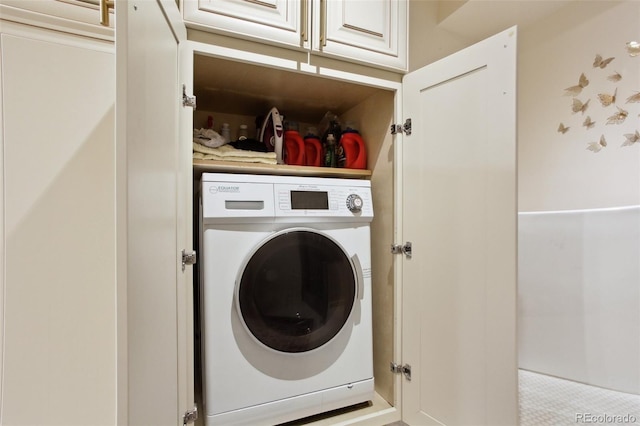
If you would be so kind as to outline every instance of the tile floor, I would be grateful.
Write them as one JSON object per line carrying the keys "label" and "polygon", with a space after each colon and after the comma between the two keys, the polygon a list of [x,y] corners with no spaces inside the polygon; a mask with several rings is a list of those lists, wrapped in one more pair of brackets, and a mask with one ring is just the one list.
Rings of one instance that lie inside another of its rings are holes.
{"label": "tile floor", "polygon": [[520,413],[520,426],[564,426],[586,424],[629,425],[640,425],[640,396],[631,394],[613,391],[558,378],[535,373],[520,369],[519,373]]}

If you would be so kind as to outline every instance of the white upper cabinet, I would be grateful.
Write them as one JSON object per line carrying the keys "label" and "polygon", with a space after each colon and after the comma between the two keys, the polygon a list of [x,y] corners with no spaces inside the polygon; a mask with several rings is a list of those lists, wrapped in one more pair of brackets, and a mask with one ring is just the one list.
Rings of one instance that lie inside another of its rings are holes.
{"label": "white upper cabinet", "polygon": [[375,66],[400,70],[407,70],[407,1],[401,0],[371,0],[365,1],[343,0],[319,0],[314,3],[314,11],[313,16],[319,17],[318,23],[314,21],[313,32],[313,50],[351,60],[355,60],[368,63]]}
{"label": "white upper cabinet", "polygon": [[303,47],[303,25],[308,21],[300,19],[308,1],[289,0],[183,0],[182,5],[183,17],[187,25],[196,28],[215,31],[242,38],[256,39],[263,42],[282,44],[294,47]]}
{"label": "white upper cabinet", "polygon": [[[0,15],[2,19],[32,26],[46,28],[66,33],[111,41],[113,40],[113,20],[106,26],[100,24],[100,9],[98,0],[42,0],[36,1],[14,0],[0,0]],[[109,16],[113,18],[113,9],[109,9]]]}
{"label": "white upper cabinet", "polygon": [[299,49],[307,49],[316,54],[398,71],[407,71],[407,0],[401,0],[201,0],[182,0],[183,17],[187,26],[242,38]]}

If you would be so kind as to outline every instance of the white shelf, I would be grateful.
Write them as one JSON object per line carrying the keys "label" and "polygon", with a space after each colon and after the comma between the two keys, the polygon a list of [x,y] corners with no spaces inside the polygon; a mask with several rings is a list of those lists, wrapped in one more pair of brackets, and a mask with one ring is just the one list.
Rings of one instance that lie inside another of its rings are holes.
{"label": "white shelf", "polygon": [[327,177],[333,177],[363,179],[370,178],[372,173],[371,170],[354,169],[322,167],[305,166],[277,165],[254,163],[256,164],[224,161],[208,160],[193,160],[193,169],[197,176],[204,172],[240,173],[257,174],[289,175],[298,176]]}

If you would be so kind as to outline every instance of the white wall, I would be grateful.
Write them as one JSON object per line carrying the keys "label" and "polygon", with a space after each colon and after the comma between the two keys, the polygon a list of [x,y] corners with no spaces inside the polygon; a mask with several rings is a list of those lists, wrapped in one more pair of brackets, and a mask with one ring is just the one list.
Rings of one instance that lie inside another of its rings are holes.
{"label": "white wall", "polygon": [[413,71],[447,56],[472,44],[475,40],[471,38],[458,35],[444,29],[439,24],[439,15],[441,14],[440,1],[411,0],[409,6],[409,71]]}
{"label": "white wall", "polygon": [[519,367],[529,370],[629,393],[640,394],[640,244],[640,206],[617,209],[576,210],[567,212],[532,212],[519,214],[518,327]]}
{"label": "white wall", "polygon": [[[630,146],[621,146],[626,140],[625,134],[632,134],[639,130],[640,103],[626,103],[628,97],[640,91],[640,56],[630,57],[626,49],[626,42],[640,39],[640,1],[576,1],[520,33],[518,100],[518,193],[519,211],[549,213],[522,213],[519,218],[518,327],[519,367],[627,392],[639,393],[640,374],[637,364],[640,342],[638,338],[638,207],[620,210],[609,207],[636,206],[640,205],[640,141]],[[584,113],[572,113],[573,96],[567,96],[565,89],[578,84],[582,72],[589,82],[575,98],[589,103]],[[607,124],[607,119],[619,111],[616,106],[628,111],[628,117],[620,124]],[[617,99],[614,105],[602,106],[597,94],[613,94],[617,88]],[[604,69],[593,65],[596,54],[614,58]],[[588,150],[589,144],[598,142],[603,135],[607,143],[598,153]],[[595,124],[589,129],[583,125],[588,115]],[[563,134],[557,130],[561,122],[570,129]],[[608,78],[617,73],[623,78],[616,82]]]}
{"label": "white wall", "polygon": [[[640,56],[629,57],[624,43],[631,40],[640,40],[640,1],[581,1],[572,3],[520,33],[518,99],[519,211],[530,211],[580,209],[635,205],[640,204],[640,141],[632,146],[620,147],[625,140],[624,135],[639,130],[640,103],[625,103],[628,97],[640,90]],[[585,102],[590,99],[588,108],[584,114],[572,112],[572,97],[564,95],[566,88],[578,84],[579,75],[584,72],[590,83],[577,98]],[[628,111],[629,115],[622,125],[604,124],[617,110],[615,106],[603,107],[596,96],[600,93],[613,93],[617,86],[617,98],[616,105]],[[616,58],[604,69],[592,67],[596,54]],[[596,153],[587,149],[589,143],[599,141],[603,134],[608,146]],[[582,124],[587,116],[597,123],[589,131]],[[623,79],[616,83],[606,78],[617,71]],[[557,131],[560,122],[571,128],[563,135]]]}

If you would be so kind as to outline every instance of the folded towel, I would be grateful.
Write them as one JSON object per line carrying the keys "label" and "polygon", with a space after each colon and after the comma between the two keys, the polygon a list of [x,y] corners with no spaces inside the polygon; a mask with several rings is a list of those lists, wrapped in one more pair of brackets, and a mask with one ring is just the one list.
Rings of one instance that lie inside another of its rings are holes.
{"label": "folded towel", "polygon": [[251,163],[272,164],[277,164],[276,159],[270,159],[250,157],[232,157],[234,156],[226,157],[221,157],[211,154],[204,154],[197,152],[193,152],[193,159],[204,160],[226,161],[237,162]]}
{"label": "folded towel", "polygon": [[193,145],[193,158],[196,159],[212,160],[256,163],[273,164],[277,164],[275,152],[268,152],[264,153],[237,149],[229,145],[225,145],[215,148],[210,148],[194,142]]}
{"label": "folded towel", "polygon": [[221,146],[228,142],[219,134],[211,129],[207,129],[204,128],[200,129],[193,129],[193,142],[202,145],[213,148]]}

